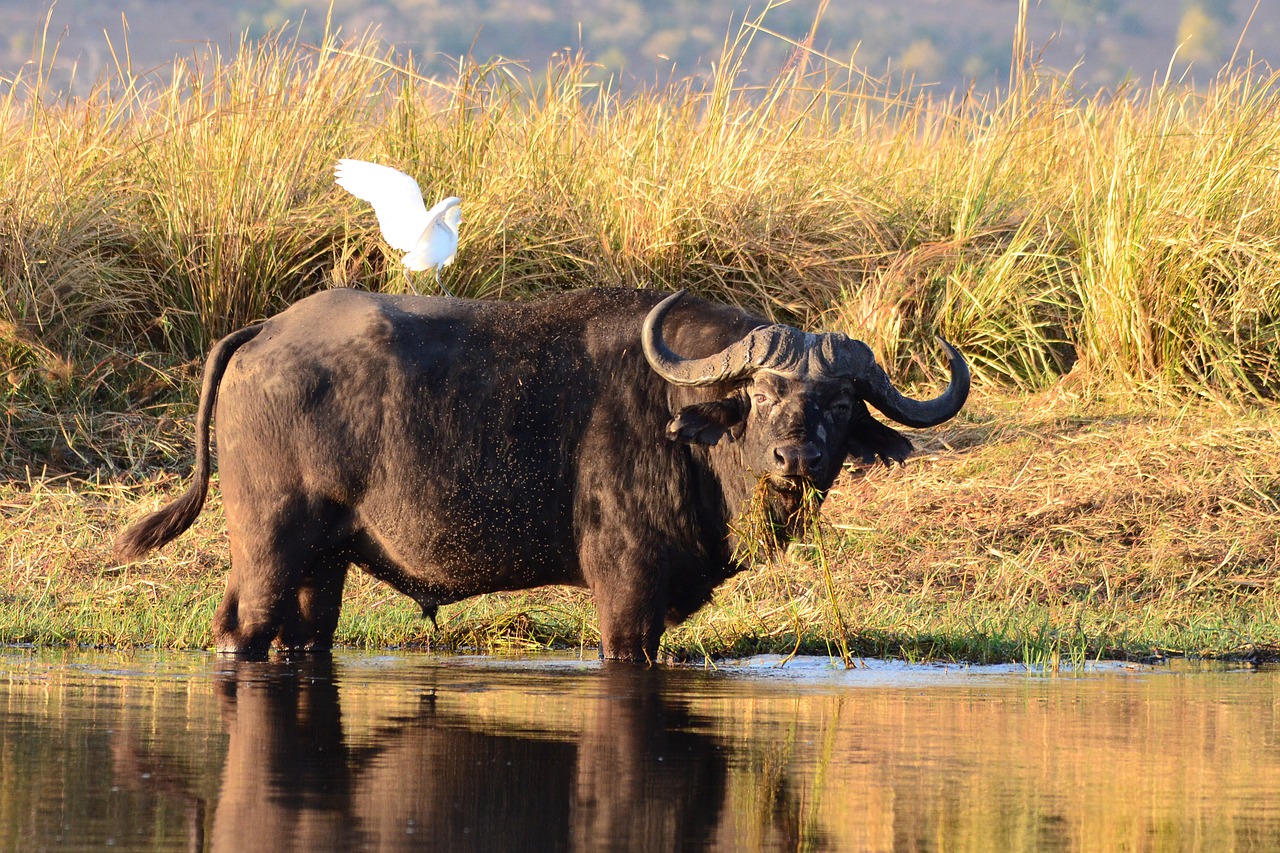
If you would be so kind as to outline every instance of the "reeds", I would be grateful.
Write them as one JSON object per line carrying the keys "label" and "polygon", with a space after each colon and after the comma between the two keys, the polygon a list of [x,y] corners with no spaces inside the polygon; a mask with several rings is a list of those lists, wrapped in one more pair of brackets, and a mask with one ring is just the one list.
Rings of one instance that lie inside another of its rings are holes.
{"label": "reeds", "polygon": [[1040,388],[1067,371],[1124,387],[1245,397],[1274,394],[1280,310],[1279,179],[1276,77],[1262,68],[1228,69],[1201,92],[1169,82],[1088,96],[1027,66],[1004,96],[936,98],[803,52],[764,88],[739,84],[755,30],[728,41],[714,76],[622,96],[575,55],[556,57],[535,73],[513,64],[460,62],[446,79],[428,78],[371,37],[303,46],[280,36],[243,44],[230,59],[213,52],[178,61],[167,78],[135,75],[125,62],[85,98],[60,98],[41,77],[8,85],[0,102],[6,144],[0,154],[0,319],[73,363],[91,341],[128,350],[139,344],[196,358],[219,336],[331,284],[400,290],[405,275],[380,243],[370,212],[332,186],[331,165],[341,155],[381,160],[411,171],[431,196],[457,192],[465,198],[466,226],[449,287],[466,295],[518,297],[593,284],[697,289],[798,323],[838,325],[871,342],[898,371],[906,369],[939,330],[971,354],[982,381]]}

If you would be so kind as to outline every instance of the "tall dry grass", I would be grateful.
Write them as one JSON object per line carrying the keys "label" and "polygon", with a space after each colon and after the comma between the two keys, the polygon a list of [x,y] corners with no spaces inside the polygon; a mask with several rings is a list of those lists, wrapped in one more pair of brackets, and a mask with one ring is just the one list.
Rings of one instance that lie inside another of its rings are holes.
{"label": "tall dry grass", "polygon": [[1277,76],[1263,68],[1230,68],[1200,92],[1171,81],[1085,96],[1016,55],[1013,91],[990,97],[948,97],[876,79],[803,48],[765,87],[741,83],[758,27],[729,40],[715,74],[623,96],[577,56],[556,56],[543,68],[463,61],[445,78],[428,78],[371,36],[302,46],[283,35],[241,45],[234,55],[192,55],[161,74],[136,74],[126,58],[83,99],[59,96],[39,71],[0,86],[0,371],[6,375],[6,444],[46,458],[64,443],[84,462],[110,454],[76,450],[69,425],[47,428],[54,411],[126,411],[158,399],[156,387],[182,381],[173,360],[195,360],[218,336],[334,283],[390,291],[410,286],[366,206],[333,187],[332,162],[347,155],[393,164],[415,175],[429,196],[462,195],[466,217],[458,260],[446,275],[450,290],[467,296],[514,298],[587,285],[690,287],[794,322],[842,329],[869,341],[901,379],[936,359],[931,338],[940,332],[965,349],[981,383],[1040,389],[1068,373],[1078,382],[1188,396],[1271,397],[1280,385],[1280,130]]}

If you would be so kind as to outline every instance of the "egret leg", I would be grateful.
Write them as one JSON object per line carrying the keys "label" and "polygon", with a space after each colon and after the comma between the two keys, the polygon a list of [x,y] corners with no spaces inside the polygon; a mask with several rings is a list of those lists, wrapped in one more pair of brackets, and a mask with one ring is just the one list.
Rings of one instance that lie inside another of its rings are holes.
{"label": "egret leg", "polygon": [[445,296],[453,297],[455,295],[443,285],[439,265],[435,269],[436,282],[439,290]]}

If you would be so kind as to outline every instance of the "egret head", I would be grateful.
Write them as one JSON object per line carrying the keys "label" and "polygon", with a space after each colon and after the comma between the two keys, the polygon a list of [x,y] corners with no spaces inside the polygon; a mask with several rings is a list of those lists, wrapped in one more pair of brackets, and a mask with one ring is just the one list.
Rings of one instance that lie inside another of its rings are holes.
{"label": "egret head", "polygon": [[456,233],[462,220],[461,199],[457,197],[451,197],[446,200],[447,206],[443,215],[443,220],[447,227]]}

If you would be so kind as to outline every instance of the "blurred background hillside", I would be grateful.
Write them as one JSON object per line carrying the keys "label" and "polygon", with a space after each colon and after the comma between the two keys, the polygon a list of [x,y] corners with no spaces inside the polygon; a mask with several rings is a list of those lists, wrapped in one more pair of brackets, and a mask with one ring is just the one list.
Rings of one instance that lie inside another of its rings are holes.
{"label": "blurred background hillside", "polygon": [[[100,74],[128,62],[134,73],[159,72],[176,56],[189,56],[213,45],[226,56],[246,33],[251,39],[284,28],[307,44],[321,41],[327,18],[348,37],[373,29],[428,75],[450,73],[457,58],[469,54],[479,60],[501,56],[538,66],[556,50],[580,50],[623,90],[706,73],[719,58],[727,34],[736,33],[745,15],[757,17],[765,6],[732,0],[336,0],[331,5],[297,0],[239,0],[195,4],[180,0],[61,0],[51,7],[26,0],[0,0],[0,79],[33,74],[42,63],[55,90],[85,91]],[[848,0],[827,5],[820,0],[795,0],[769,8],[744,73],[767,81],[787,59],[793,43],[807,38],[817,19],[813,48],[876,77],[900,74],[941,93],[969,88],[983,93],[1005,85],[1018,6],[1015,0]],[[1065,72],[1076,67],[1073,79],[1083,95],[1133,79],[1144,84],[1168,72],[1203,84],[1233,57],[1280,64],[1280,1],[1237,0],[1032,0],[1028,31],[1045,68]]]}

